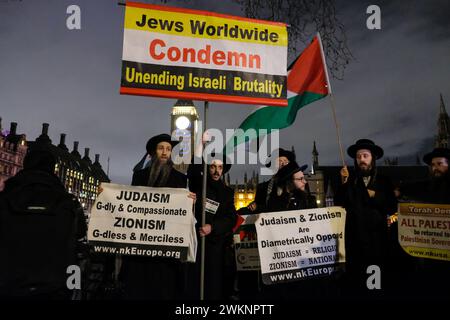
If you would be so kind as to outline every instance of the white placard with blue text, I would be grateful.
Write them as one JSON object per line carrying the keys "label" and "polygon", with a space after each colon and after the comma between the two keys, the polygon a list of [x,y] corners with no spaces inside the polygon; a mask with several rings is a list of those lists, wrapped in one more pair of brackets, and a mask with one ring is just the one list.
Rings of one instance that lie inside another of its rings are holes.
{"label": "white placard with blue text", "polygon": [[265,284],[270,284],[296,281],[308,278],[327,276],[336,271],[337,267],[345,262],[345,223],[346,213],[344,208],[340,207],[325,208],[278,212],[260,214],[255,223],[258,241],[258,249],[260,257],[262,277]]}

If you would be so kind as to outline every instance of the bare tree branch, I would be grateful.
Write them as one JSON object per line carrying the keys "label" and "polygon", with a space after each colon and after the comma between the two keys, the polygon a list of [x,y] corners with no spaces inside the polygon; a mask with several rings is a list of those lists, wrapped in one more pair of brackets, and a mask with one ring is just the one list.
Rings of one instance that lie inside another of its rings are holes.
{"label": "bare tree branch", "polygon": [[289,55],[295,56],[305,47],[314,36],[316,32],[320,32],[322,39],[325,53],[329,70],[333,77],[337,79],[343,79],[345,68],[353,58],[352,54],[348,46],[344,24],[338,20],[336,13],[334,0],[232,0],[240,5],[242,10],[246,17],[258,19],[284,22],[289,25],[288,31],[289,41]]}

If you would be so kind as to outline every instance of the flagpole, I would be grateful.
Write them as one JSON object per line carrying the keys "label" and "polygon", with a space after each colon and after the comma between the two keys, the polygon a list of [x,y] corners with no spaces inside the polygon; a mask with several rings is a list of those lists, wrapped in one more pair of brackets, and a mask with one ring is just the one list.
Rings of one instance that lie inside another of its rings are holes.
{"label": "flagpole", "polygon": [[[202,220],[201,224],[204,228],[206,221],[206,215],[205,211],[206,207],[206,198],[207,176],[207,167],[206,158],[202,151],[203,163],[203,171],[202,194],[202,214],[201,218]],[[205,264],[205,243],[206,239],[204,235],[201,239],[201,259],[200,282],[200,300],[203,301],[204,299],[204,286]],[[204,113],[203,130],[203,134],[206,132],[207,112],[209,106],[209,102],[205,100],[204,105]]]}
{"label": "flagpole", "polygon": [[324,66],[328,89],[330,97],[330,102],[333,115],[333,118],[336,129],[337,140],[339,148],[341,160],[344,167],[346,166],[343,150],[340,135],[340,128],[337,119],[335,108],[334,96],[332,93],[331,84],[328,73],[328,69],[324,52],[322,42],[322,40],[319,32],[317,32],[317,36],[318,38],[321,51],[321,54]]}

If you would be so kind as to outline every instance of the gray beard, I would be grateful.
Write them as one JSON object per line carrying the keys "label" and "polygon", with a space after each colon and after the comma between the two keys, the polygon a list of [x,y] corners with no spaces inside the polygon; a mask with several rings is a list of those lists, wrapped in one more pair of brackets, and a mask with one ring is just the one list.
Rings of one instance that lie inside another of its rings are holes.
{"label": "gray beard", "polygon": [[162,187],[166,186],[169,177],[172,169],[173,165],[172,161],[169,159],[166,163],[162,163],[159,159],[155,159],[151,164],[149,168],[150,172],[149,175],[149,179],[147,185],[150,187]]}

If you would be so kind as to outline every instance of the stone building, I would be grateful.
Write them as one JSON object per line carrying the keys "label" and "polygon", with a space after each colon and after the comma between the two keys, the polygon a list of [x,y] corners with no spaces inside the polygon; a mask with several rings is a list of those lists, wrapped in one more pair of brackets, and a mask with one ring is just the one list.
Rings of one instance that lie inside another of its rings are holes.
{"label": "stone building", "polygon": [[23,160],[28,148],[26,141],[26,134],[17,134],[17,122],[11,122],[10,131],[2,131],[1,117],[0,120],[0,191],[3,190],[4,183],[8,178],[13,176],[19,171],[23,168]]}
{"label": "stone building", "polygon": [[71,153],[65,143],[66,134],[62,133],[60,137],[59,145],[54,145],[48,135],[49,123],[43,123],[41,135],[34,141],[28,143],[30,150],[39,149],[49,150],[56,157],[55,173],[61,180],[67,190],[78,198],[85,211],[89,212],[99,192],[99,186],[101,182],[110,182],[109,178],[103,170],[99,160],[99,154],[96,154],[94,163],[89,156],[90,148],[85,148],[83,158],[78,151],[79,142],[75,141]]}
{"label": "stone building", "polygon": [[[100,156],[96,153],[94,163],[89,156],[89,148],[85,148],[83,158],[78,151],[78,141],[74,142],[73,150],[70,152],[65,143],[66,134],[62,133],[58,145],[54,145],[48,134],[49,124],[43,123],[41,135],[34,141],[26,141],[26,134],[16,134],[17,123],[13,122],[8,134],[0,133],[0,190],[3,189],[4,181],[15,174],[23,168],[23,160],[27,150],[43,149],[48,150],[56,157],[55,174],[60,178],[67,191],[75,195],[79,200],[86,212],[89,212],[98,194],[100,182],[110,182],[110,179],[104,171],[100,163]],[[1,128],[1,118],[0,120],[0,130]]]}

